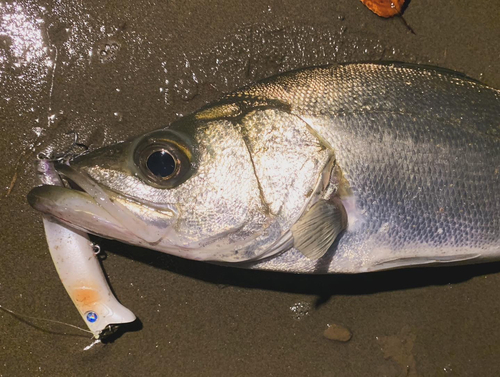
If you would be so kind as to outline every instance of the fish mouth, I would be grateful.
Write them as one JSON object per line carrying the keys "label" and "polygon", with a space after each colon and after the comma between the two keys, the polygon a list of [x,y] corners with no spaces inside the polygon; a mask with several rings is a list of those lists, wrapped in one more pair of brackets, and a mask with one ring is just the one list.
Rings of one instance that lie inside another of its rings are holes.
{"label": "fish mouth", "polygon": [[28,203],[35,209],[43,213],[51,215],[61,222],[78,229],[108,238],[117,239],[129,243],[140,245],[154,245],[159,243],[166,234],[165,217],[174,217],[174,211],[169,214],[162,211],[161,215],[163,218],[159,221],[158,214],[153,208],[149,208],[143,204],[135,202],[101,186],[85,173],[65,164],[57,164],[54,168],[58,175],[70,183],[69,187],[49,185],[43,185],[32,189],[27,196]]}

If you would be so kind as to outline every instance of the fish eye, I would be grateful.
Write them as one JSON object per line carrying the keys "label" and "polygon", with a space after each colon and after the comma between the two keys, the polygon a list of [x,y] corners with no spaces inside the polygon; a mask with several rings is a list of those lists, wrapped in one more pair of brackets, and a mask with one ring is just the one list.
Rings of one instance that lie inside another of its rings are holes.
{"label": "fish eye", "polygon": [[174,174],[177,166],[176,162],[173,156],[166,150],[162,149],[163,150],[155,151],[148,156],[146,163],[147,167],[152,174],[160,178],[164,179],[169,177]]}
{"label": "fish eye", "polygon": [[175,141],[167,139],[163,138],[146,138],[139,143],[134,152],[134,161],[137,168],[137,176],[150,185],[157,188],[172,188],[179,185],[189,177],[189,173],[191,169],[190,154],[186,147]]}

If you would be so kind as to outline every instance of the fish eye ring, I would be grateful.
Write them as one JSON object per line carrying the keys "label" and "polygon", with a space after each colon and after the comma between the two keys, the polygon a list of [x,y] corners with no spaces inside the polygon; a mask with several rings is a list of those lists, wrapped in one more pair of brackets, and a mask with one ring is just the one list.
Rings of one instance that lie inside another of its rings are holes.
{"label": "fish eye ring", "polygon": [[190,168],[190,162],[183,150],[178,144],[172,141],[164,140],[149,140],[146,145],[140,146],[136,149],[134,161],[139,168],[141,178],[153,186],[159,188],[172,188],[178,185],[184,181],[187,172]]}

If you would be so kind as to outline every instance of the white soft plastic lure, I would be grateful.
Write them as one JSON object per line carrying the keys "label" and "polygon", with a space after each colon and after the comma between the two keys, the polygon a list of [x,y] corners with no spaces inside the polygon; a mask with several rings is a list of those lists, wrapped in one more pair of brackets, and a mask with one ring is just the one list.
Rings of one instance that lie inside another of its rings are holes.
{"label": "white soft plastic lure", "polygon": [[[131,311],[119,303],[111,291],[101,268],[95,252],[93,243],[89,239],[87,233],[70,228],[57,222],[50,215],[43,215],[43,222],[50,253],[60,278],[66,290],[86,324],[97,340],[109,325],[133,322],[137,318]],[[42,185],[63,186],[62,181],[49,160],[37,160],[37,174]]]}

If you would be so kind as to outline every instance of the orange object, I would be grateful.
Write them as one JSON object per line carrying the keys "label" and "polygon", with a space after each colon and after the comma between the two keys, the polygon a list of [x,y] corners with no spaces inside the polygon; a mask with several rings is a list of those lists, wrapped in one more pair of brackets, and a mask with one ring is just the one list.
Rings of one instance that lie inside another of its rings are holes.
{"label": "orange object", "polygon": [[401,11],[406,0],[361,0],[362,3],[370,9],[374,13],[381,17],[387,18],[402,14]]}

